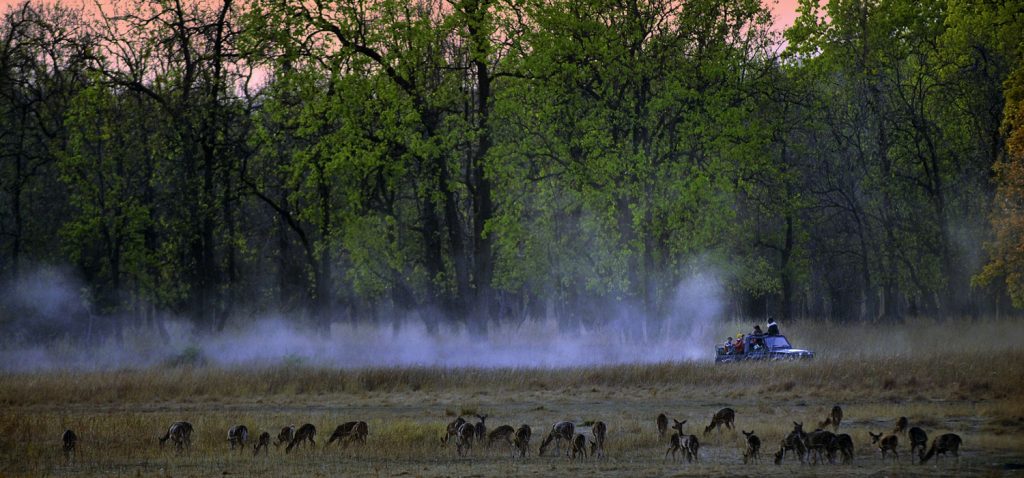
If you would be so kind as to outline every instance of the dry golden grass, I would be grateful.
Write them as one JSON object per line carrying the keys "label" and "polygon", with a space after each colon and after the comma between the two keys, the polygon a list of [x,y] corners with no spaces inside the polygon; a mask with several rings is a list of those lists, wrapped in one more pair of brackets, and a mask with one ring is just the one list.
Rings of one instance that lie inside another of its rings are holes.
{"label": "dry golden grass", "polygon": [[[258,368],[162,368],[86,373],[57,372],[0,375],[0,476],[82,475],[205,476],[228,474],[251,476],[313,475],[452,476],[548,475],[574,472],[603,476],[851,474],[855,475],[894,474],[999,476],[1008,465],[1024,463],[1024,351],[1018,344],[1023,335],[1012,322],[988,321],[955,325],[923,321],[888,327],[841,327],[812,323],[788,328],[795,345],[817,350],[818,358],[812,362],[725,364],[699,362],[556,369],[482,369],[394,368],[342,370],[284,365]],[[846,412],[840,431],[851,434],[857,447],[854,465],[801,466],[789,460],[779,468],[771,464],[771,455],[796,420],[811,430],[837,402]],[[868,431],[889,431],[901,415],[933,436],[952,431],[964,438],[964,453],[959,465],[948,459],[922,466],[911,464],[906,438],[901,438],[899,463],[884,463],[869,444]],[[526,423],[533,427],[533,455],[519,461],[506,446],[476,447],[465,457],[457,457],[454,447],[439,445],[445,424],[458,414],[488,413],[488,428]],[[552,423],[569,419],[581,426],[599,419],[609,424],[607,459],[572,462],[557,456],[536,457],[536,448]],[[318,426],[317,448],[300,448],[288,454],[271,446],[268,455],[227,451],[226,430],[235,423],[247,424],[253,439],[264,429],[275,437],[281,426],[309,422]],[[657,435],[654,418],[660,412],[687,422],[684,430],[702,437],[700,464],[672,463],[663,459],[667,446]],[[762,463],[742,469],[743,436],[737,430],[700,434],[714,412],[725,405],[737,410],[736,428],[756,431],[763,441]],[[323,447],[336,425],[356,419],[368,421],[370,434],[367,445]],[[156,439],[176,420],[189,420],[196,428],[191,451],[178,454],[171,445],[160,450]],[[77,458],[66,464],[59,448],[62,429],[73,428],[81,438]],[[722,327],[722,336],[740,325],[730,324]]]}

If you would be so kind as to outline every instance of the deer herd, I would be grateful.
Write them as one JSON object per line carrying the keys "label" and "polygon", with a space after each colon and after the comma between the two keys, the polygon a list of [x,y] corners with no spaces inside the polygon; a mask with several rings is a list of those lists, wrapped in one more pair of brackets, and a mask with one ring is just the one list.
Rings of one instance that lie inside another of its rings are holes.
{"label": "deer herd", "polygon": [[[793,422],[793,429],[779,441],[779,450],[774,453],[774,463],[779,466],[788,455],[795,455],[801,464],[835,463],[838,457],[843,464],[852,464],[855,447],[851,435],[838,432],[843,419],[843,411],[837,404],[815,430],[805,433],[802,422]],[[532,429],[526,423],[516,427],[505,424],[488,431],[486,424],[487,415],[475,415],[478,421],[473,423],[460,416],[448,423],[440,440],[442,446],[454,442],[459,457],[469,453],[475,443],[491,448],[497,443],[507,446],[513,457],[524,458],[531,450]],[[910,427],[907,417],[900,417],[890,433],[868,432],[872,447],[877,447],[884,462],[890,453],[894,462],[899,459],[900,436],[908,437],[911,460],[923,464],[938,455],[950,454],[958,460],[962,439],[954,433],[941,434],[928,445],[928,434],[918,426]],[[544,456],[553,446],[555,455],[565,455],[569,459],[604,458],[608,427],[603,421],[588,422],[578,427],[573,421],[560,421],[553,424],[539,445],[538,456]],[[700,462],[700,438],[683,431],[687,420],[672,420],[673,425],[669,426],[669,417],[662,413],[655,420],[660,441],[669,443],[663,460],[671,456],[674,463],[677,453],[689,463]],[[313,424],[307,423],[299,427],[289,425],[282,428],[273,442],[269,431],[262,431],[253,445],[254,457],[262,450],[268,455],[271,442],[277,448],[285,445],[285,454],[300,446],[315,447],[317,430]],[[323,448],[337,442],[345,447],[352,443],[366,444],[369,431],[365,421],[350,421],[337,426]],[[188,421],[178,421],[171,424],[158,440],[160,448],[170,439],[178,453],[190,450],[194,428]],[[721,433],[722,426],[735,432],[736,411],[731,408],[723,408],[714,414],[703,432],[704,437],[716,430]],[[762,440],[752,431],[741,430],[745,445],[741,456],[744,464],[760,462]],[[226,435],[230,450],[246,450],[249,440],[249,429],[240,423],[229,428]],[[79,437],[69,428],[62,434],[63,452],[66,460],[72,460]]]}

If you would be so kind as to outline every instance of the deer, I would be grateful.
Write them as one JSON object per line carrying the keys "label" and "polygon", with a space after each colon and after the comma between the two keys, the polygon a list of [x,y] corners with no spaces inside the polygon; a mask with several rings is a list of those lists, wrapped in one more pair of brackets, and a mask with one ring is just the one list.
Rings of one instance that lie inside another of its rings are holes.
{"label": "deer", "polygon": [[74,431],[70,429],[66,429],[62,435],[63,451],[66,461],[70,461],[75,452],[78,438]]}
{"label": "deer", "polygon": [[452,438],[456,437],[460,428],[463,424],[467,423],[465,419],[460,416],[454,420],[447,425],[445,435],[441,437],[442,446],[447,444],[450,440]]}
{"label": "deer", "polygon": [[169,439],[175,444],[176,449],[180,451],[186,448],[190,449],[191,441],[190,441],[193,430],[193,426],[188,422],[181,421],[173,423],[169,428],[167,432],[163,437],[159,438],[159,442],[162,449],[165,442]]}
{"label": "deer", "polygon": [[472,441],[476,435],[476,427],[472,424],[468,422],[464,422],[458,429],[455,436],[457,449],[457,454],[461,456],[463,455],[463,448],[468,452],[472,445]]}
{"label": "deer", "polygon": [[898,443],[898,438],[896,433],[885,436],[882,433],[876,434],[868,432],[872,439],[872,444],[877,444],[878,447],[881,453],[882,459],[884,460],[888,451],[892,451],[894,457],[894,461],[898,459],[898,453],[897,449]]}
{"label": "deer", "polygon": [[512,438],[515,433],[515,429],[510,425],[501,425],[487,434],[487,447],[490,448],[495,441],[503,440],[511,446],[514,443]]}
{"label": "deer", "polygon": [[527,424],[523,424],[516,430],[513,442],[514,447],[519,450],[519,454],[520,458],[523,458],[529,450],[529,442],[532,434],[532,430]]}
{"label": "deer", "polygon": [[664,413],[660,413],[656,419],[656,423],[659,435],[663,440],[668,429],[668,418]]}
{"label": "deer", "polygon": [[743,457],[744,464],[747,464],[751,460],[758,462],[760,461],[759,451],[761,446],[761,442],[760,438],[756,436],[753,430],[749,432],[741,430],[742,434],[746,437],[747,448],[744,452]]}
{"label": "deer", "polygon": [[228,431],[228,435],[227,439],[230,445],[230,449],[234,450],[237,444],[240,450],[244,450],[246,443],[248,440],[248,428],[244,425],[238,425],[231,427]]}
{"label": "deer", "polygon": [[928,437],[925,431],[918,427],[911,427],[908,432],[910,443],[910,451],[912,462],[913,462],[915,452],[919,447],[920,451],[916,454],[923,455],[927,447]]}
{"label": "deer", "polygon": [[265,454],[269,454],[269,445],[271,441],[271,436],[269,432],[263,431],[259,436],[257,442],[254,446],[253,456],[257,456],[261,448],[264,450]]}
{"label": "deer", "polygon": [[804,463],[804,456],[806,452],[804,441],[807,435],[802,428],[802,422],[793,422],[794,428],[781,442],[779,451],[775,453],[774,463],[779,466],[784,458],[786,451],[792,451],[796,453],[801,463]]}
{"label": "deer", "polygon": [[833,428],[833,432],[837,430],[843,418],[843,413],[842,408],[838,405],[834,405],[831,410],[830,415],[823,421],[818,424],[818,429],[824,429],[830,426]]}
{"label": "deer", "polygon": [[306,423],[297,429],[292,439],[284,452],[289,453],[291,449],[307,440],[313,448],[316,446],[315,441],[316,427],[310,423]]}
{"label": "deer", "polygon": [[959,450],[962,444],[962,439],[957,435],[952,433],[948,433],[942,435],[933,441],[932,445],[927,454],[921,451],[919,463],[923,464],[929,460],[932,456],[943,455],[950,452],[957,460],[959,464]]}
{"label": "deer", "polygon": [[275,441],[274,440],[274,445],[276,448],[283,444],[291,442],[294,438],[296,429],[294,425],[290,425],[282,428]]}
{"label": "deer", "polygon": [[488,418],[488,415],[481,415],[477,414],[476,416],[480,421],[476,423],[475,428],[475,437],[477,441],[482,442],[486,437],[487,433],[487,429],[485,423],[486,418]]}
{"label": "deer", "polygon": [[843,464],[851,464],[853,459],[854,447],[851,436],[845,433],[836,435],[835,436],[829,448],[829,453],[834,455],[837,450],[841,455]]}
{"label": "deer", "polygon": [[585,436],[581,433],[576,433],[573,437],[571,441],[571,460],[575,460],[578,454],[582,456],[582,458],[587,458],[587,453],[586,448],[587,440]]}
{"label": "deer", "polygon": [[696,461],[698,457],[699,446],[699,442],[696,436],[683,433],[682,427],[688,420],[683,421],[673,420],[674,424],[672,428],[677,431],[670,438],[670,446],[666,453],[666,458],[671,451],[673,462],[675,461],[675,455],[676,451],[681,451],[685,456],[688,462]]}
{"label": "deer", "polygon": [[908,420],[906,416],[902,416],[897,419],[897,422],[892,433],[893,434],[899,434],[897,433],[905,434],[907,430],[908,424]]}
{"label": "deer", "polygon": [[830,448],[835,439],[835,435],[831,432],[819,429],[807,434],[804,440],[805,447],[808,452],[813,452],[812,464],[817,464],[819,460],[823,462],[827,458],[829,462],[833,462],[833,455]]}
{"label": "deer", "polygon": [[365,444],[365,440],[368,433],[368,427],[365,421],[351,421],[342,424],[337,427],[325,445],[325,448],[335,441],[337,441],[347,448],[347,445],[354,441],[357,441]]}
{"label": "deer", "polygon": [[729,408],[723,408],[714,414],[710,424],[705,428],[704,433],[705,437],[712,429],[718,428],[720,432],[720,428],[723,424],[729,429],[733,429],[733,425],[735,417],[735,413],[733,409]]}
{"label": "deer", "polygon": [[[561,442],[565,441],[570,444],[575,434],[575,426],[572,422],[562,421],[554,424],[551,430],[545,438],[539,449],[539,455],[543,456],[549,444],[554,440],[556,447],[556,453],[560,453]],[[567,446],[566,454],[568,455],[571,449]]]}
{"label": "deer", "polygon": [[598,457],[602,458],[605,457],[604,449],[604,445],[607,433],[607,427],[605,423],[600,420],[593,424],[591,429],[594,438],[591,442],[590,457]]}

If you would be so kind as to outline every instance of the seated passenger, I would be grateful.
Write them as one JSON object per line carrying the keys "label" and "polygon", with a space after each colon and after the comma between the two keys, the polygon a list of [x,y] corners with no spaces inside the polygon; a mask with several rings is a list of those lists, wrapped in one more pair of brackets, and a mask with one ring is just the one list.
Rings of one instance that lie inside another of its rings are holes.
{"label": "seated passenger", "polygon": [[727,337],[723,345],[724,346],[720,346],[722,350],[723,350],[725,354],[732,354],[733,350],[733,340],[731,336]]}
{"label": "seated passenger", "polygon": [[754,327],[752,334],[753,335],[763,335],[762,328],[761,330],[760,326],[755,324]]}
{"label": "seated passenger", "polygon": [[741,334],[737,336],[737,337],[734,343],[734,347],[735,353],[740,354],[744,354],[744,346],[743,335]]}

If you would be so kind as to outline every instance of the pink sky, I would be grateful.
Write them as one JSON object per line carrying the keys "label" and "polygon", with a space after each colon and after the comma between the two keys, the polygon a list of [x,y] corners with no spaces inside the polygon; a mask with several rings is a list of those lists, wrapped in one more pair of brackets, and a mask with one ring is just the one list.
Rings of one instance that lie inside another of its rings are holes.
{"label": "pink sky", "polygon": [[[796,17],[796,12],[797,0],[777,0],[777,3],[773,3],[773,0],[762,0],[772,9],[774,14],[776,27],[781,30],[791,25]],[[21,0],[0,0],[0,12],[6,11],[10,5],[20,4]],[[61,0],[66,4],[70,5],[93,4],[93,0]],[[103,3],[107,3],[106,0],[99,0]]]}

